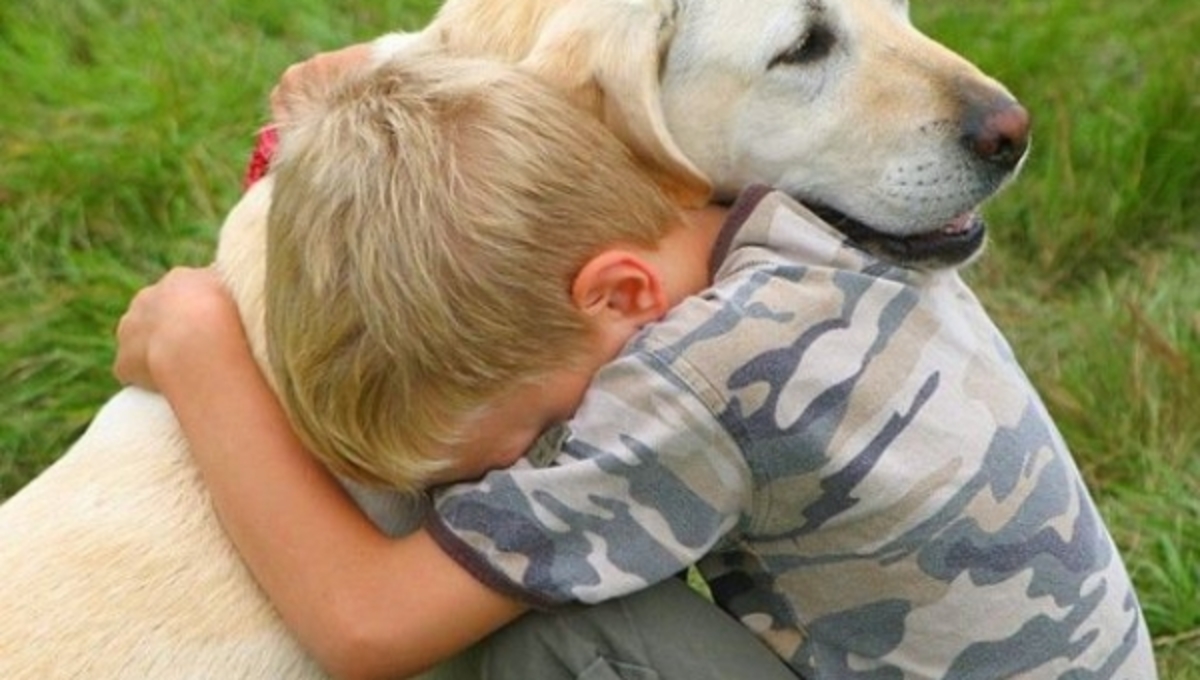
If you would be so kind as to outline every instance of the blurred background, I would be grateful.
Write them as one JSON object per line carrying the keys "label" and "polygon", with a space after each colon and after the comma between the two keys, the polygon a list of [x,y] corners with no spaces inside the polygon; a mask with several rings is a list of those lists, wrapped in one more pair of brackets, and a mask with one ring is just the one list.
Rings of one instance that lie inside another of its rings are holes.
{"label": "blurred background", "polygon": [[[1089,0],[925,0],[912,6],[913,22],[1007,84],[1034,115],[1033,153],[1018,181],[989,205],[991,248],[967,273],[1055,414],[1127,559],[1150,623],[1164,679],[1200,679],[1200,49],[1200,5],[1191,0],[1145,0],[1134,4]],[[210,262],[219,224],[236,199],[255,132],[266,120],[266,96],[278,76],[293,61],[394,29],[419,28],[438,6],[433,0],[136,0],[24,0],[0,3],[0,413],[0,501],[11,495],[65,451],[117,386],[109,374],[115,324],[132,294],[173,265]]]}

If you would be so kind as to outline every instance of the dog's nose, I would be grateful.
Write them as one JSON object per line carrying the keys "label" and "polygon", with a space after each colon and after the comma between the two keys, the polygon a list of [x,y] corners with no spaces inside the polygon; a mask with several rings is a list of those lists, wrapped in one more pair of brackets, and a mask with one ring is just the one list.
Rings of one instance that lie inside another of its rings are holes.
{"label": "dog's nose", "polygon": [[981,159],[1007,169],[1014,167],[1020,160],[1028,149],[1030,133],[1030,117],[1028,111],[1017,102],[1009,100],[1000,104],[986,107],[977,107],[968,112],[965,120],[963,141],[969,150]]}

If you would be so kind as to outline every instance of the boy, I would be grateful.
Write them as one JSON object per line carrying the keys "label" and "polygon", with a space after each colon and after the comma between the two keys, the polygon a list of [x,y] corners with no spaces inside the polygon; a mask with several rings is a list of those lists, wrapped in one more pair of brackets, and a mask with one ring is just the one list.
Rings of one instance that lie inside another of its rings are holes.
{"label": "boy", "polygon": [[[599,125],[575,125],[576,115],[549,116],[528,106],[530,82],[513,71],[431,57],[406,62],[342,84],[285,130],[287,138],[274,162],[275,186],[269,219],[266,323],[270,359],[283,402],[303,439],[332,471],[359,482],[408,491],[451,479],[471,478],[517,459],[548,424],[568,417],[575,398],[548,388],[561,383],[581,392],[589,377],[633,332],[707,280],[702,269],[665,278],[670,288],[659,286],[646,269],[667,267],[659,249],[706,251],[720,219],[714,210],[702,215],[703,228],[679,226],[678,210],[652,184],[627,181],[637,168]],[[497,441],[493,422],[510,430],[516,421],[523,427]],[[470,431],[488,444],[460,441]],[[621,219],[610,217],[617,206],[626,207]],[[485,452],[488,460],[467,460]]]}
{"label": "boy", "polygon": [[[263,386],[253,380],[224,380],[238,404],[196,391],[187,339],[147,333],[150,346],[170,349],[130,358],[174,405],[233,539],[288,621],[318,656],[347,675],[406,674],[501,625],[527,607],[610,600],[641,590],[698,561],[718,601],[770,645],[801,678],[1155,677],[1148,636],[1128,578],[1064,445],[1000,335],[955,272],[906,270],[872,259],[787,197],[758,188],[742,194],[713,249],[716,283],[641,332],[618,359],[599,371],[560,444],[555,466],[540,469],[520,464],[442,493],[425,532],[390,542],[371,531],[291,438]],[[573,647],[552,639],[528,677],[575,677]],[[278,481],[267,499],[237,493],[247,467]],[[575,637],[588,611],[541,619]],[[282,537],[277,514],[287,511],[307,528]],[[256,449],[255,460],[237,464],[241,449]]]}
{"label": "boy", "polygon": [[[430,57],[390,65],[362,78],[351,79],[317,101],[297,100],[273,166],[273,205],[268,222],[267,325],[273,376],[297,431],[327,465],[347,478],[410,492],[435,483],[477,476],[522,454],[549,424],[568,418],[592,373],[640,327],[707,282],[704,262],[724,212],[716,208],[682,214],[640,172],[625,149],[596,122],[569,107],[530,77],[498,64]],[[115,370],[127,380],[151,385],[148,366],[180,360],[196,371],[180,388],[200,396],[223,375],[255,375],[229,302],[209,271],[180,269],[142,295],[121,324],[122,351]],[[655,636],[682,639],[657,645],[654,666],[675,668],[676,675],[717,680],[751,666],[760,677],[791,678],[780,662],[733,621],[678,582],[627,605],[622,619],[686,617]],[[257,465],[240,493],[220,485],[223,463],[197,456],[234,538],[239,534],[221,497],[263,498],[287,484]],[[288,521],[272,529],[284,547],[271,557],[286,555],[297,535],[312,529],[292,503]],[[336,602],[302,626],[346,616],[351,632],[368,609]],[[235,438],[240,426],[207,411],[204,423],[221,439]],[[257,413],[254,407],[241,408],[244,393],[216,388],[208,392],[241,415]],[[498,651],[489,677],[521,677]],[[467,630],[474,610],[453,610],[455,631]],[[329,594],[334,573],[306,593]],[[164,354],[194,341],[196,349],[171,358]],[[157,323],[153,342],[143,342],[148,320]],[[207,323],[191,327],[188,312],[198,312]],[[183,423],[193,412],[176,400]],[[418,564],[404,578],[421,578]],[[520,638],[519,625],[505,639]]]}
{"label": "boy", "polygon": [[572,421],[555,468],[492,472],[479,483],[442,493],[426,530],[464,567],[500,592],[540,607],[615,599],[697,561],[718,603],[742,620],[804,678],[1154,678],[1151,644],[1128,576],[1061,438],[999,333],[955,272],[894,268],[856,249],[782,194],[751,188],[735,204],[725,229],[736,228],[711,289],[678,305],[598,374]]}

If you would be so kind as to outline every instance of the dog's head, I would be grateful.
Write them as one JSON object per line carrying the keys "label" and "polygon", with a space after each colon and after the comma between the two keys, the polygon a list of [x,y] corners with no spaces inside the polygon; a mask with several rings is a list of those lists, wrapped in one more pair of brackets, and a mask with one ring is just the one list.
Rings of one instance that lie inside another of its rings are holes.
{"label": "dog's head", "polygon": [[1004,87],[958,55],[920,33],[911,25],[905,0],[773,0],[734,4],[717,0],[679,0],[684,7],[666,59],[662,82],[665,117],[677,144],[712,179],[718,196],[727,197],[749,182],[774,185],[811,205],[861,245],[893,260],[920,265],[956,265],[980,251],[986,232],[977,208],[1017,172],[1029,146],[1029,116]]}
{"label": "dog's head", "polygon": [[593,112],[627,145],[655,180],[683,205],[701,206],[712,198],[712,186],[708,178],[677,145],[664,116],[660,81],[662,61],[674,32],[675,6],[667,0],[589,0],[565,3],[546,23],[532,49],[520,64],[556,86],[578,105]]}
{"label": "dog's head", "polygon": [[810,205],[860,245],[894,261],[922,267],[963,264],[982,249],[986,230],[977,208],[1017,173],[1029,146],[1029,116],[1004,87],[959,56],[911,26],[906,0],[500,0],[462,0],[447,4],[442,40],[456,41],[448,32],[492,35],[496,40],[475,50],[516,58],[603,119],[680,202],[695,205],[711,197],[727,201],[749,183],[770,184]]}

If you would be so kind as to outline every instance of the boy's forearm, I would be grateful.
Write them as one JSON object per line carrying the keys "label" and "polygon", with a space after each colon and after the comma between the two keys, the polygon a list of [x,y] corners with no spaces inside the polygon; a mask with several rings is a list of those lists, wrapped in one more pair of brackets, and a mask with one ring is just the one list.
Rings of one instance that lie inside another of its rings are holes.
{"label": "boy's forearm", "polygon": [[246,349],[210,347],[159,382],[175,410],[223,524],[243,558],[297,637],[326,668],[338,675],[360,677],[414,673],[454,653],[518,615],[522,608],[479,584],[422,534],[395,542],[377,531],[294,435],[281,408]]}

